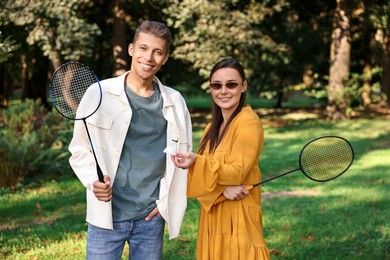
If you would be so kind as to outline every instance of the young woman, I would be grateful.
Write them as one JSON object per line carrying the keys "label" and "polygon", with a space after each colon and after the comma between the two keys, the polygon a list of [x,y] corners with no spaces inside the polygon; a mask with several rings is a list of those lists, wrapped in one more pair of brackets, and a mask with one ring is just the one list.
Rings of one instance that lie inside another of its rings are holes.
{"label": "young woman", "polygon": [[[260,186],[250,191],[246,190],[244,185],[260,182],[260,170],[258,166],[258,161],[264,142],[262,125],[258,116],[249,106],[244,106],[248,84],[241,64],[229,57],[217,63],[212,70],[210,76],[210,82],[211,94],[213,99],[212,120],[206,127],[201,140],[199,151],[195,153],[177,153],[171,157],[176,166],[184,169],[189,168],[187,197],[197,198],[201,205],[198,229],[196,256],[197,260],[212,259],[270,259],[269,252],[264,242],[262,230],[262,217],[260,192]],[[225,197],[225,201],[219,203],[215,202],[221,194]]]}

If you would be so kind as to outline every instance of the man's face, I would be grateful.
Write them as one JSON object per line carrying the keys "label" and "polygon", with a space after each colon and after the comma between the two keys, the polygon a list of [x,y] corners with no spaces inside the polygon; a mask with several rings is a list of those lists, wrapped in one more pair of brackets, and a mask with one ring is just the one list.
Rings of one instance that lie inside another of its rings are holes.
{"label": "man's face", "polygon": [[168,59],[169,55],[167,51],[167,44],[165,40],[154,35],[150,33],[140,33],[135,43],[129,45],[129,49],[128,50],[129,54],[132,58],[131,66],[131,70],[135,72],[139,77],[145,80],[149,79],[154,77],[156,73],[160,70],[161,66],[165,64]]}

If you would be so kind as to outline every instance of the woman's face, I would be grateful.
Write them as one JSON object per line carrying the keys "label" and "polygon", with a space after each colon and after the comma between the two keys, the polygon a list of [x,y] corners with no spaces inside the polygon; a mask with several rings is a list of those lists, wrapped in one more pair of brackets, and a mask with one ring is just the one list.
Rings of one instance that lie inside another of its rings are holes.
{"label": "woman's face", "polygon": [[238,105],[241,97],[241,93],[246,91],[247,87],[247,82],[242,79],[238,71],[232,68],[221,68],[216,71],[212,76],[210,81],[210,85],[212,97],[214,101],[221,109],[222,113],[226,113],[230,114],[234,112]]}

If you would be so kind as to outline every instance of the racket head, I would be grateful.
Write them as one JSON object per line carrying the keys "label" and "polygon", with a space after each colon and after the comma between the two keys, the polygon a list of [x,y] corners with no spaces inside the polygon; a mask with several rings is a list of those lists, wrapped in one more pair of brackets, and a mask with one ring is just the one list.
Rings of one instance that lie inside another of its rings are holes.
{"label": "racket head", "polygon": [[83,120],[94,114],[101,104],[102,98],[102,91],[99,80],[93,71],[87,66],[81,63],[75,62],[67,62],[56,69],[51,78],[50,91],[50,98],[55,109],[64,117],[73,120]]}
{"label": "racket head", "polygon": [[337,136],[323,136],[314,139],[305,144],[300,153],[299,158],[299,165],[302,172],[311,180],[319,182],[324,182],[332,180],[340,176],[347,171],[352,164],[354,159],[354,152],[351,144],[345,138]]}

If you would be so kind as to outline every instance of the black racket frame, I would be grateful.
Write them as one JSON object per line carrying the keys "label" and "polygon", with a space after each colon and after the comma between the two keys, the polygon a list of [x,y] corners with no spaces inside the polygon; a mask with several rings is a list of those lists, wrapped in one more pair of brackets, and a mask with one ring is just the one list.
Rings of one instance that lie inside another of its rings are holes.
{"label": "black racket frame", "polygon": [[86,119],[93,115],[98,109],[100,107],[102,100],[102,91],[99,79],[98,78],[92,69],[86,65],[85,64],[73,61],[72,61],[65,63],[56,69],[51,78],[51,82],[53,82],[53,80],[57,73],[66,66],[75,65],[83,67],[90,71],[95,77],[96,81],[95,83],[98,84],[100,93],[100,99],[98,104],[95,110],[87,116],[80,118],[72,118],[63,114],[57,107],[55,104],[54,99],[52,95],[52,88],[50,88],[50,98],[53,105],[59,114],[60,114],[64,117],[71,120],[82,120],[84,124],[89,141],[91,148],[96,164],[97,170],[97,174],[100,182],[104,183],[104,176],[97,159],[95,151],[89,131],[87,126]]}
{"label": "black racket frame", "polygon": [[[300,170],[305,176],[314,181],[319,182],[326,182],[334,179],[337,178],[343,174],[349,169],[353,162],[355,156],[353,148],[350,142],[346,139],[342,137],[334,135],[328,135],[324,136],[321,136],[313,139],[307,142],[301,149],[299,156],[299,167],[290,171],[284,173],[270,178],[258,183],[252,185],[255,187],[265,183],[284,176],[293,172]],[[316,141],[325,138],[338,138],[344,140],[349,146],[351,150],[352,154],[351,162],[349,164],[345,169],[345,170],[340,173],[332,178],[327,179],[325,180],[321,180],[315,179],[311,177],[303,170],[301,161],[303,153],[306,147],[315,141]]]}

